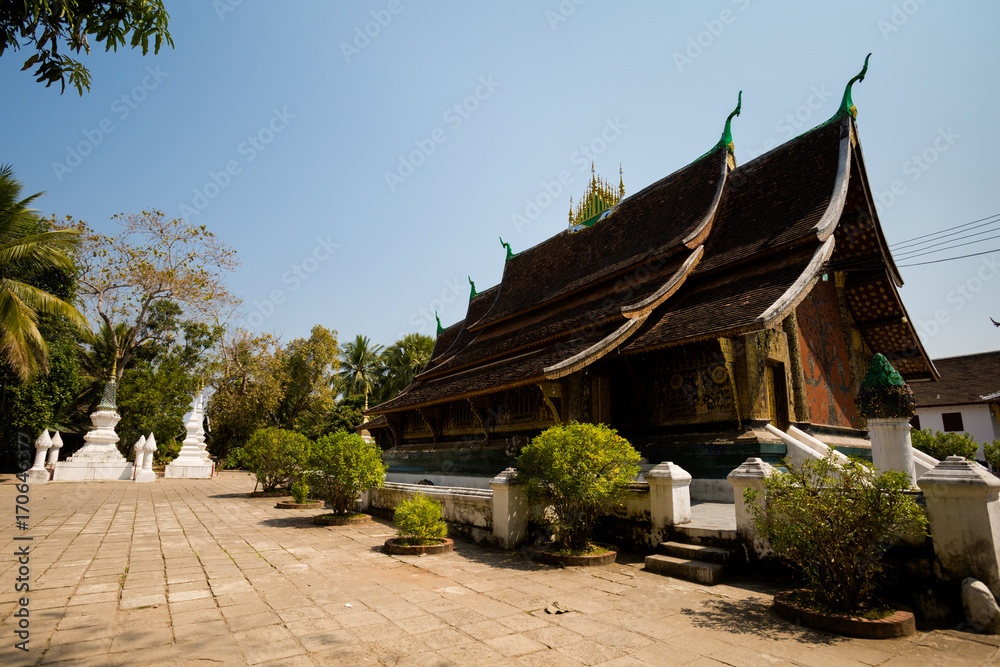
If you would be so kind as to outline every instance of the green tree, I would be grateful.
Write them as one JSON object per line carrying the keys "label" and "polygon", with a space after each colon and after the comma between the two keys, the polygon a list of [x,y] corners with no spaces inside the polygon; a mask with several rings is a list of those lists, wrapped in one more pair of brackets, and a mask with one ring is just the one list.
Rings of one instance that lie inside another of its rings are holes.
{"label": "green tree", "polygon": [[297,430],[310,437],[321,435],[324,420],[333,407],[335,397],[331,388],[334,370],[339,364],[339,350],[335,331],[328,330],[320,325],[314,325],[309,339],[297,339],[288,344],[282,355],[286,381],[283,397],[278,409],[278,421],[282,427]]}
{"label": "green tree", "polygon": [[235,270],[238,265],[234,251],[203,226],[190,225],[179,219],[167,219],[162,212],[153,211],[127,215],[116,215],[122,226],[121,232],[113,237],[93,232],[86,223],[67,218],[60,226],[77,230],[83,235],[76,257],[80,270],[77,277],[78,292],[86,310],[96,322],[103,322],[108,328],[118,381],[140,348],[171,330],[163,325],[182,315],[186,320],[210,323],[224,321],[240,301],[230,293],[223,279],[224,272]]}
{"label": "green tree", "polygon": [[949,432],[945,433],[931,429],[911,430],[911,442],[913,447],[939,460],[944,460],[950,455],[960,456],[973,461],[978,450],[978,445],[973,436],[968,433]]}
{"label": "green tree", "polygon": [[288,485],[301,474],[304,463],[309,459],[311,444],[306,437],[296,432],[274,427],[268,427],[254,432],[244,448],[243,461],[255,475],[263,491],[271,491]]}
{"label": "green tree", "polygon": [[322,433],[332,433],[340,430],[352,432],[363,422],[364,397],[356,395],[345,395],[340,398],[325,417],[322,426]]}
{"label": "green tree", "polygon": [[319,438],[313,446],[308,465],[309,471],[306,475],[309,486],[313,493],[326,499],[335,514],[349,514],[362,493],[368,489],[381,486],[385,478],[386,470],[379,448],[372,443],[365,442],[358,434],[340,431]]}
{"label": "green tree", "polygon": [[379,372],[379,383],[375,393],[377,402],[388,401],[395,397],[412,382],[414,378],[429,362],[435,343],[433,338],[417,333],[411,333],[398,340],[383,351],[380,357],[381,372]]}
{"label": "green tree", "polygon": [[24,381],[46,368],[48,346],[38,328],[39,315],[49,315],[66,320],[80,327],[86,327],[86,320],[71,304],[37,285],[50,273],[71,274],[74,269],[72,254],[80,236],[72,230],[46,230],[28,206],[41,193],[21,199],[21,184],[15,179],[10,165],[1,165],[0,170],[0,358]]}
{"label": "green tree", "polygon": [[580,423],[573,421],[551,427],[534,438],[519,455],[516,466],[518,479],[523,481],[528,498],[553,510],[555,518],[556,540],[561,547],[576,550],[585,549],[597,519],[623,497],[628,485],[639,474],[640,454],[614,430],[602,424]]}
{"label": "green tree", "polygon": [[214,392],[206,410],[213,428],[206,438],[211,452],[224,458],[231,448],[243,447],[256,430],[278,424],[277,412],[284,395],[286,369],[281,359],[282,353],[277,341],[271,335],[253,335],[243,329],[238,329],[221,340],[218,371],[212,382]]}
{"label": "green tree", "polygon": [[983,446],[985,459],[993,468],[995,472],[1000,472],[1000,440],[995,440],[988,442],[984,442]]}
{"label": "green tree", "polygon": [[365,410],[368,406],[368,398],[372,391],[377,386],[380,363],[379,357],[383,347],[379,345],[373,345],[368,337],[358,334],[354,341],[343,344],[342,356],[339,373],[347,393],[365,396]]}
{"label": "green tree", "polygon": [[894,541],[905,535],[926,535],[927,518],[909,495],[910,481],[904,472],[879,471],[859,458],[839,467],[828,458],[806,460],[800,467],[786,462],[788,473],[779,472],[764,478],[764,495],[748,488],[745,499],[753,515],[758,533],[769,541],[775,553],[803,575],[811,597],[804,602],[832,611],[855,614],[869,611],[882,571],[882,558]]}
{"label": "green tree", "polygon": [[47,0],[24,0],[0,4],[0,57],[9,49],[14,52],[23,47],[36,51],[23,64],[22,71],[35,66],[33,74],[39,83],[44,82],[47,87],[58,81],[64,93],[67,81],[77,88],[79,95],[90,88],[91,78],[88,69],[80,62],[58,50],[63,47],[73,53],[90,52],[90,40],[104,42],[106,51],[117,50],[119,46],[141,47],[144,56],[148,51],[151,37],[155,54],[165,42],[173,48],[173,42],[167,29],[169,17],[161,0],[117,0],[113,1]]}

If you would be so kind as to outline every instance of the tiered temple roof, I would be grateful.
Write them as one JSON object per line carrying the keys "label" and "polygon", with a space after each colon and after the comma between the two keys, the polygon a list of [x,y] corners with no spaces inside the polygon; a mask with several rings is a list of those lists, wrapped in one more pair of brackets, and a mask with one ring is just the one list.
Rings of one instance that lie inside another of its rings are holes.
{"label": "tiered temple roof", "polygon": [[903,282],[890,256],[873,203],[860,146],[849,84],[841,110],[829,121],[737,168],[731,151],[730,116],[722,139],[711,151],[681,169],[617,203],[603,202],[614,193],[604,184],[598,192],[605,207],[596,213],[582,205],[569,229],[517,255],[508,254],[501,283],[470,298],[466,319],[440,331],[430,363],[403,393],[369,412],[387,414],[558,379],[609,355],[631,355],[703,339],[738,335],[775,326],[805,298],[815,284],[834,271],[847,271],[846,294],[852,319],[870,347],[885,354],[908,380],[938,377],[907,317],[897,289]]}

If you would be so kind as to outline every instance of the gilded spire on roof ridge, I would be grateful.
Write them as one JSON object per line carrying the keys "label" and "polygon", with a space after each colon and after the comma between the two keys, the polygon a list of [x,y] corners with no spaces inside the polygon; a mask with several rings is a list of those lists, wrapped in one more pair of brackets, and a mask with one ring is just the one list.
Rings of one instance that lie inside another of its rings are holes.
{"label": "gilded spire on roof ridge", "polygon": [[620,164],[620,168],[619,172],[620,176],[619,193],[619,201],[624,198],[625,188],[623,181],[623,170],[621,162]]}
{"label": "gilded spire on roof ridge", "polygon": [[620,183],[617,189],[613,186],[611,182],[596,174],[596,168],[592,161],[592,177],[583,195],[574,208],[572,196],[570,203],[569,227],[572,228],[577,225],[592,226],[597,220],[600,215],[617,205],[624,196],[623,171],[620,164]]}
{"label": "gilded spire on roof ridge", "polygon": [[852,98],[852,87],[855,82],[863,81],[866,74],[871,53],[866,56],[862,70],[847,83],[842,100],[842,102],[835,117],[838,117],[846,113],[851,115],[852,119],[857,117],[857,109]]}

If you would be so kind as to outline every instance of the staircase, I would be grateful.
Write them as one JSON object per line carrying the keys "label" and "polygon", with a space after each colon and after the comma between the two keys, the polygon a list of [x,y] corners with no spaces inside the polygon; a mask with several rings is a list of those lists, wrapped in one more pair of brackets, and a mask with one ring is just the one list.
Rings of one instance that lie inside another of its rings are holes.
{"label": "staircase", "polygon": [[714,503],[704,503],[702,508],[692,504],[692,523],[674,526],[673,540],[660,543],[656,553],[645,557],[645,568],[649,571],[707,585],[715,585],[721,582],[726,574],[741,565],[744,559],[743,549],[738,541],[735,525],[735,516],[729,518],[732,506],[718,505]]}

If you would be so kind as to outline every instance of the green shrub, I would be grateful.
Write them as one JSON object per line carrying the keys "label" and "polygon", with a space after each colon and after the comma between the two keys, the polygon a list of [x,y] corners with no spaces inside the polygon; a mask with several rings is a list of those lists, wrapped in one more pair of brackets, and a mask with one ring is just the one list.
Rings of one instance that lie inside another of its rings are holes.
{"label": "green shrub", "polygon": [[314,445],[309,462],[309,471],[306,475],[307,481],[315,494],[326,499],[335,514],[348,514],[365,490],[382,485],[385,477],[386,467],[381,457],[381,452],[377,445],[365,441],[359,434],[338,431],[321,437]]}
{"label": "green shrub", "polygon": [[220,464],[219,469],[233,469],[237,470],[242,469],[247,469],[247,466],[245,462],[245,450],[241,447],[237,447],[230,450]]}
{"label": "green shrub", "polygon": [[399,536],[411,544],[434,544],[439,542],[441,538],[447,537],[447,526],[442,517],[442,507],[441,503],[423,494],[417,493],[412,498],[402,501],[395,510],[393,520],[397,526]]}
{"label": "green shrub", "polygon": [[941,461],[945,460],[949,456],[961,456],[967,459],[974,460],[979,447],[972,435],[968,433],[960,434],[956,432],[950,432],[944,433],[930,429],[911,430],[911,442],[913,447]]}
{"label": "green shrub", "polygon": [[814,606],[842,613],[860,614],[872,608],[882,569],[882,560],[887,550],[897,538],[907,535],[926,536],[927,521],[922,511],[907,493],[911,483],[905,472],[880,471],[857,458],[839,468],[827,458],[806,460],[800,467],[787,462],[788,473],[779,472],[764,478],[765,503],[758,503],[759,493],[749,488],[745,493],[745,500],[752,513],[758,533],[769,541],[774,552],[802,574]]}
{"label": "green shrub", "polygon": [[300,478],[292,484],[290,490],[291,496],[295,502],[300,504],[305,502],[308,498],[310,490],[304,479]]}
{"label": "green shrub", "polygon": [[244,448],[243,462],[249,470],[255,474],[264,491],[271,491],[281,486],[287,486],[289,482],[301,473],[303,463],[308,459],[311,443],[306,437],[293,431],[273,427],[269,427],[255,431]]}
{"label": "green shrub", "polygon": [[1000,470],[1000,440],[994,440],[983,444],[985,459],[995,470]]}
{"label": "green shrub", "polygon": [[534,438],[519,456],[516,463],[518,479],[525,484],[525,490],[530,500],[551,509],[549,524],[555,529],[557,545],[563,549],[586,550],[594,524],[601,515],[622,498],[629,484],[638,475],[640,454],[614,430],[599,424],[573,422],[553,426]]}

